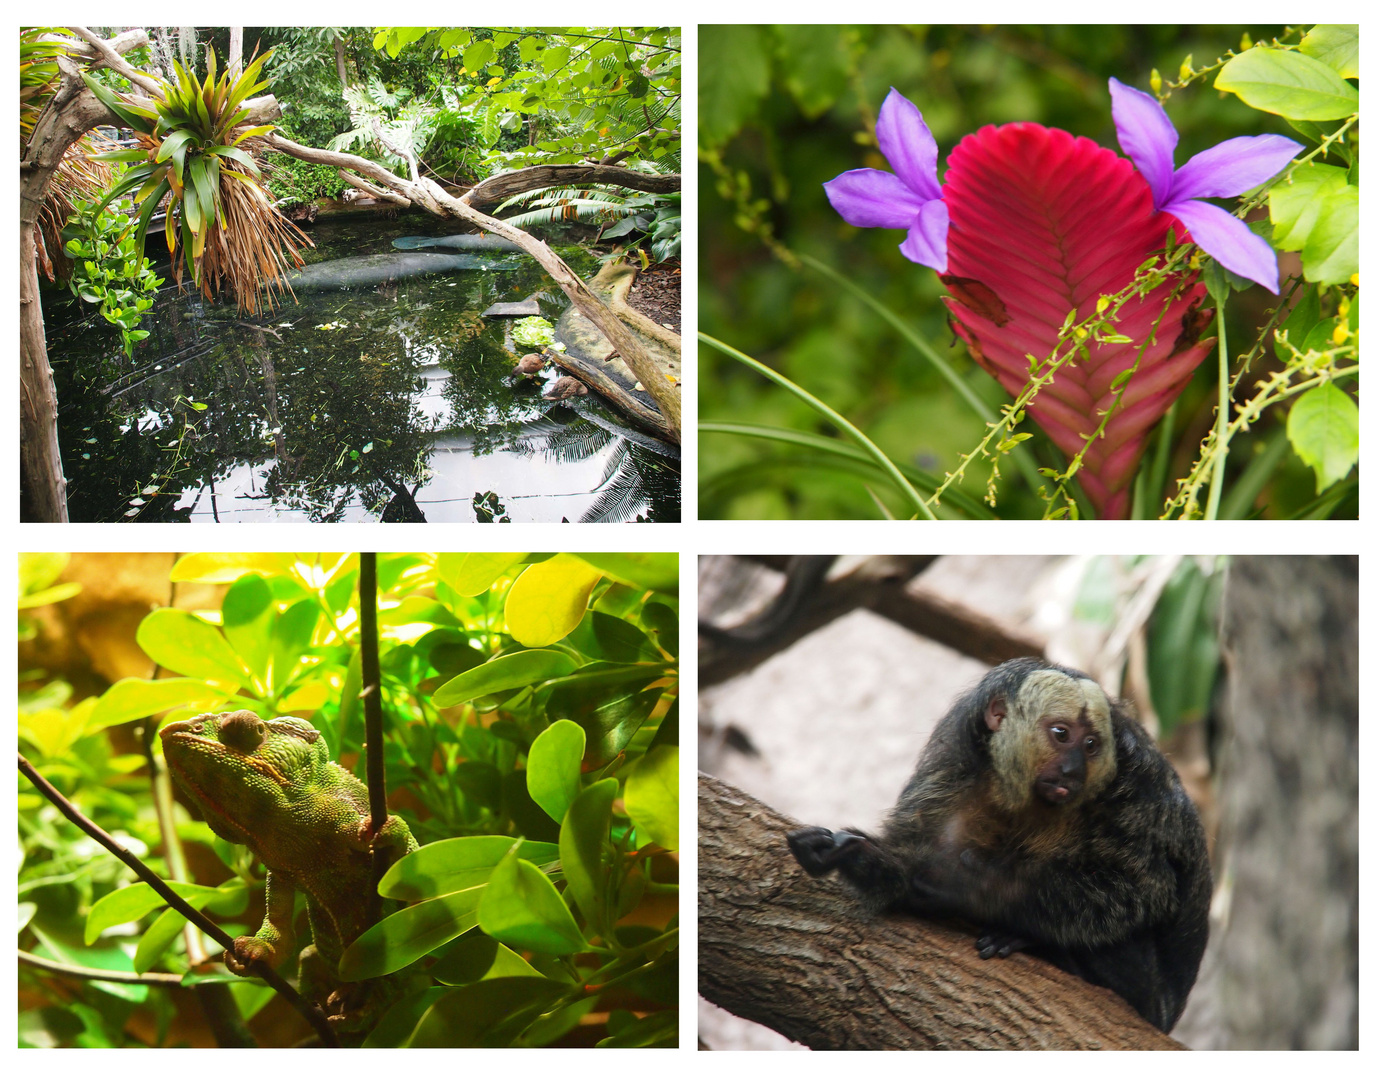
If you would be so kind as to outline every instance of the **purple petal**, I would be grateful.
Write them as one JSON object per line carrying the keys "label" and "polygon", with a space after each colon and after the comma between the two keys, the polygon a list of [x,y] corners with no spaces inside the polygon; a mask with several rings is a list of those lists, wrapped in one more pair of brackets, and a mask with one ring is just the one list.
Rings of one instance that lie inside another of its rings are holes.
{"label": "purple petal", "polygon": [[1260,284],[1274,294],[1278,294],[1278,271],[1276,254],[1267,242],[1249,230],[1245,223],[1217,206],[1199,201],[1185,201],[1167,206],[1163,212],[1173,215],[1187,227],[1195,243],[1231,272]]}
{"label": "purple petal", "polygon": [[938,148],[934,138],[922,118],[921,111],[892,87],[880,110],[876,130],[880,149],[895,172],[906,185],[924,200],[940,199],[941,192],[937,177]]}
{"label": "purple petal", "polygon": [[901,253],[911,261],[931,268],[942,274],[947,271],[947,239],[949,222],[946,204],[939,199],[926,202],[920,210],[918,219],[909,230],[908,237],[900,246]]}
{"label": "purple petal", "polygon": [[908,188],[897,175],[872,169],[859,169],[846,172],[823,185],[831,205],[852,226],[905,229],[914,223],[925,201]]}
{"label": "purple petal", "polygon": [[1171,198],[1173,202],[1204,197],[1232,197],[1237,196],[1273,177],[1304,148],[1297,142],[1279,135],[1232,138],[1194,156],[1176,172],[1172,185]]}
{"label": "purple petal", "polygon": [[1146,179],[1153,194],[1155,207],[1161,210],[1171,194],[1174,163],[1174,150],[1178,141],[1178,135],[1161,105],[1151,95],[1127,86],[1111,76],[1109,84],[1112,101],[1112,113],[1120,145]]}

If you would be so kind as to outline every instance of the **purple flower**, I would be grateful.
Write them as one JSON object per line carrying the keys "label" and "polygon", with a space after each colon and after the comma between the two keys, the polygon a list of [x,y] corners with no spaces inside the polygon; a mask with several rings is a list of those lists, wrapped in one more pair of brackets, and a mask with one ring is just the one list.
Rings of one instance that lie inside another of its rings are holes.
{"label": "purple flower", "polygon": [[948,217],[937,175],[937,145],[918,108],[892,87],[880,110],[876,133],[881,151],[894,170],[893,174],[873,169],[850,170],[823,185],[831,205],[851,226],[908,229],[908,236],[899,249],[907,259],[941,272],[946,272]]}
{"label": "purple flower", "polygon": [[1262,285],[1274,294],[1278,293],[1277,259],[1272,247],[1237,218],[1201,198],[1237,196],[1273,177],[1303,148],[1299,143],[1278,135],[1232,138],[1194,156],[1179,169],[1174,169],[1174,153],[1179,137],[1161,104],[1152,96],[1109,78],[1113,117],[1121,146],[1150,185],[1156,210],[1175,216],[1189,231],[1194,242],[1228,270]]}

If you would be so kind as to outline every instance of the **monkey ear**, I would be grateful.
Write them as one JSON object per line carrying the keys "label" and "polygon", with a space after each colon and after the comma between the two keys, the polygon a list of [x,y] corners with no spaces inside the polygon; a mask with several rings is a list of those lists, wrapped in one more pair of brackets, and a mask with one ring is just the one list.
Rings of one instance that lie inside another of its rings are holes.
{"label": "monkey ear", "polygon": [[993,733],[999,730],[1007,714],[1007,705],[1005,700],[999,696],[990,700],[985,709],[984,718],[987,726]]}

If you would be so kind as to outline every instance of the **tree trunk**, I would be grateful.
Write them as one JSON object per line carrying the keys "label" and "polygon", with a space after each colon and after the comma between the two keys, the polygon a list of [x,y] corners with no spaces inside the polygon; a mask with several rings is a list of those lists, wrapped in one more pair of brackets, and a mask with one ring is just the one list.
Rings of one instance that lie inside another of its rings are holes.
{"label": "tree trunk", "polygon": [[333,40],[333,48],[338,77],[341,85],[342,90],[347,88],[349,84],[343,38],[336,30]]}
{"label": "tree trunk", "polygon": [[1207,996],[1219,1049],[1356,1049],[1358,1045],[1358,670],[1358,557],[1236,557],[1229,569],[1224,598],[1223,627],[1230,702],[1220,740],[1219,787],[1221,830],[1218,849],[1227,906],[1212,937],[1198,996]]}
{"label": "tree trunk", "polygon": [[231,26],[229,30],[229,52],[226,63],[227,69],[230,73],[231,79],[237,79],[242,73],[243,26]]}
{"label": "tree trunk", "polygon": [[816,1049],[1181,1049],[1181,1045],[1151,1026],[1111,991],[1090,985],[1036,958],[1018,953],[1005,960],[980,961],[970,933],[907,917],[866,920],[835,878],[811,879],[793,860],[784,835],[797,824],[716,778],[699,774],[699,989],[709,1001]]}

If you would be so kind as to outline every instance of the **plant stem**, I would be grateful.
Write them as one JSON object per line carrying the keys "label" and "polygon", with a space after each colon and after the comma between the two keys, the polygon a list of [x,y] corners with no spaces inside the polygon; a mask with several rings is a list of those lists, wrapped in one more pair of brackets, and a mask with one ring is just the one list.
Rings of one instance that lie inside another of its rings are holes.
{"label": "plant stem", "polygon": [[860,443],[874,461],[909,499],[916,511],[935,521],[935,516],[909,481],[889,457],[861,431],[829,406],[778,372],[717,339],[699,331],[698,337],[700,341],[741,362],[792,393]]}
{"label": "plant stem", "polygon": [[1205,520],[1216,520],[1223,489],[1225,466],[1227,460],[1230,388],[1225,312],[1225,301],[1221,299],[1218,305],[1217,318],[1219,342],[1219,402],[1217,418],[1217,450],[1209,497],[1205,516]]}

